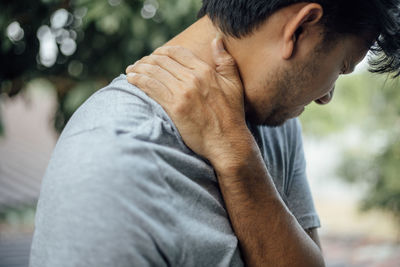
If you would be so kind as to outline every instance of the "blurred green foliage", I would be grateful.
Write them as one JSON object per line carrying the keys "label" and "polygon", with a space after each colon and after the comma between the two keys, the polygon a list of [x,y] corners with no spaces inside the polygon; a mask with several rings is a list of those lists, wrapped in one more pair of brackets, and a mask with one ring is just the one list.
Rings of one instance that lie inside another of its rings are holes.
{"label": "blurred green foliage", "polygon": [[53,84],[56,91],[59,105],[54,117],[56,130],[61,131],[72,114],[81,103],[95,91],[109,83],[115,77],[124,72],[125,68],[141,57],[151,52],[195,21],[197,12],[201,4],[201,0],[46,0],[36,1],[23,0],[19,1],[0,1],[0,28],[1,32],[0,39],[0,95],[4,93],[10,96],[18,95],[30,81],[36,78],[45,78]]}
{"label": "blurred green foliage", "polygon": [[[341,78],[338,82],[333,103],[323,107],[312,104],[302,117],[305,133],[310,136],[323,138],[329,135],[337,135],[345,145],[338,142],[338,146],[343,146],[344,150],[341,166],[338,171],[339,176],[352,183],[357,183],[362,187],[368,185],[361,206],[362,211],[376,208],[385,210],[396,216],[400,221],[400,85],[399,80],[393,80],[388,77],[363,72],[363,73]],[[346,143],[346,139],[351,141]]]}

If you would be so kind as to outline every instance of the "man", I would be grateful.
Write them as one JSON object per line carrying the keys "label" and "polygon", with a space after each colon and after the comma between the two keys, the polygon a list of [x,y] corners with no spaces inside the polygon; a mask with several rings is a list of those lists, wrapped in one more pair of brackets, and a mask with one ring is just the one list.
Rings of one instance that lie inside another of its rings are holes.
{"label": "man", "polygon": [[324,105],[332,98],[335,82],[339,75],[349,73],[365,55],[374,41],[378,40],[375,50],[380,56],[374,69],[380,72],[400,72],[399,1],[265,1],[204,0],[199,20],[167,44],[127,69],[129,81],[139,87],[131,86],[123,75],[91,97],[74,115],[61,135],[45,176],[39,202],[30,266],[244,266],[324,266],[316,229],[320,226],[306,179],[300,127],[295,119],[312,100]]}

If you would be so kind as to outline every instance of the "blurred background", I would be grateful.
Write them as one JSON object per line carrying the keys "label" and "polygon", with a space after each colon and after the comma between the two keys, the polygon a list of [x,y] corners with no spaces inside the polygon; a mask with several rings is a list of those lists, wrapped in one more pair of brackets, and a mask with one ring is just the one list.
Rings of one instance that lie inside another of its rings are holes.
{"label": "blurred background", "polygon": [[[40,190],[41,180],[59,134],[77,107],[94,92],[107,84],[115,77],[124,72],[125,67],[158,47],[192,23],[201,4],[200,0],[47,0],[36,1],[0,1],[0,244],[0,267],[28,266],[29,249],[34,225],[35,208]],[[339,80],[333,102],[323,107],[312,104],[301,117],[310,183],[317,209],[322,220],[321,239],[328,266],[334,267],[345,266],[400,266],[400,83],[387,77],[368,73],[366,61],[360,64],[355,73]]]}

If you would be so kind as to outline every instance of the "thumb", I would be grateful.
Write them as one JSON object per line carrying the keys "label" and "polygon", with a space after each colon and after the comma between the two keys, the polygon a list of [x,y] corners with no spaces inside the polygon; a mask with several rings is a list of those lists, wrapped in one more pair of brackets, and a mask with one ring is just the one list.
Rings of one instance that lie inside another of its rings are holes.
{"label": "thumb", "polygon": [[216,66],[216,71],[225,78],[238,80],[239,78],[238,72],[235,60],[234,59],[226,50],[223,42],[222,37],[219,33],[216,37],[212,42],[212,50],[214,62]]}

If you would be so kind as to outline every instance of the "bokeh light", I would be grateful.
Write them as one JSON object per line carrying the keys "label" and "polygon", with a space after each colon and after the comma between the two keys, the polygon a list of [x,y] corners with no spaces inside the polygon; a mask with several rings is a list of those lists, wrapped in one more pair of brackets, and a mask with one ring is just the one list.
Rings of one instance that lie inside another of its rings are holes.
{"label": "bokeh light", "polygon": [[15,21],[11,23],[10,23],[6,30],[8,38],[13,42],[16,42],[22,40],[24,36],[24,31],[21,27],[19,22]]}
{"label": "bokeh light", "polygon": [[42,25],[37,32],[37,37],[40,43],[40,47],[38,57],[38,63],[48,68],[53,66],[57,61],[58,55],[60,51],[64,56],[71,56],[76,52],[77,46],[76,40],[78,37],[77,29],[79,31],[82,24],[82,19],[87,13],[87,8],[81,8],[76,10],[72,14],[65,9],[58,9],[50,17],[50,26],[46,25]]}
{"label": "bokeh light", "polygon": [[76,43],[73,39],[68,37],[68,38],[63,39],[60,48],[61,52],[66,56],[71,56],[75,52],[77,47]]}
{"label": "bokeh light", "polygon": [[42,65],[46,67],[50,67],[54,65],[56,61],[58,54],[58,49],[55,37],[51,30],[48,26],[44,25],[39,28],[37,32],[37,36],[40,42],[39,55],[39,61]]}
{"label": "bokeh light", "polygon": [[108,0],[109,5],[112,6],[117,6],[121,4],[122,2],[122,0]]}
{"label": "bokeh light", "polygon": [[149,19],[153,18],[156,14],[159,7],[159,2],[158,4],[157,0],[146,0],[144,3],[143,7],[141,10],[141,16],[145,19]]}
{"label": "bokeh light", "polygon": [[84,67],[82,63],[81,62],[76,60],[73,60],[69,63],[68,68],[68,72],[71,76],[76,77],[78,77],[82,74],[83,70],[83,66]]}
{"label": "bokeh light", "polygon": [[63,27],[67,24],[69,15],[68,11],[64,9],[60,9],[56,11],[55,11],[51,17],[50,22],[51,20],[51,27],[54,29],[62,28]]}

